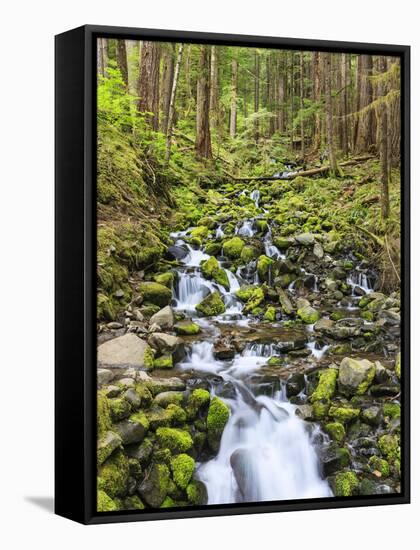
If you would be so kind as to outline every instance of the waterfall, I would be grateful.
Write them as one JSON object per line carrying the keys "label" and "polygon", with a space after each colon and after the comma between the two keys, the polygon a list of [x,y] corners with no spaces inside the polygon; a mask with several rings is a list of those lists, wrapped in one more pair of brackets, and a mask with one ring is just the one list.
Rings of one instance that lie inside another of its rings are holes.
{"label": "waterfall", "polygon": [[364,273],[360,271],[354,271],[347,279],[347,283],[352,289],[352,295],[355,296],[355,288],[358,287],[363,290],[366,295],[374,291],[372,287],[368,276]]}
{"label": "waterfall", "polygon": [[257,209],[259,206],[260,195],[260,191],[256,189],[250,193],[250,197],[254,202]]}
{"label": "waterfall", "polygon": [[235,233],[242,236],[247,237],[252,237],[256,232],[257,231],[253,228],[254,224],[253,220],[246,220],[236,228]]}

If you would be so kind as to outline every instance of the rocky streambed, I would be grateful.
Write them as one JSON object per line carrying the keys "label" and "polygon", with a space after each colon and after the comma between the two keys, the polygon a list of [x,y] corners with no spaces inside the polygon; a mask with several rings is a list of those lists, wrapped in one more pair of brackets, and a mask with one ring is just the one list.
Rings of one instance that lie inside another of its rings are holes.
{"label": "rocky streambed", "polygon": [[253,216],[238,219],[221,212],[203,220],[202,224],[171,234],[173,244],[168,248],[166,267],[146,280],[143,272],[134,277],[135,297],[119,318],[98,328],[98,511],[311,498],[379,494],[398,492],[400,480],[400,306],[398,293],[387,295],[377,291],[378,279],[373,265],[335,240],[327,224],[317,232],[279,230],[279,225],[260,202],[260,192],[256,189],[238,194],[234,200],[251,202]]}

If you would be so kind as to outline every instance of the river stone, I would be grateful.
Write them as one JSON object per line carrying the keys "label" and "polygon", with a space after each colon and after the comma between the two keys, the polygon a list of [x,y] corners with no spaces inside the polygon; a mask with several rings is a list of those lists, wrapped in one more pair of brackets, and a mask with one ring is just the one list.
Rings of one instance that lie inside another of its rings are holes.
{"label": "river stone", "polygon": [[131,405],[133,409],[137,409],[140,407],[141,403],[141,398],[137,392],[134,389],[130,388],[124,393],[124,397],[127,402]]}
{"label": "river stone", "polygon": [[100,438],[97,444],[97,459],[98,465],[101,465],[113,452],[116,449],[121,445],[122,441],[121,437],[116,433],[112,431],[107,431],[104,436]]}
{"label": "river stone", "polygon": [[135,444],[125,447],[125,452],[127,456],[134,459],[138,461],[143,468],[148,465],[152,456],[153,450],[153,444],[149,438],[145,438],[140,444]]}
{"label": "river stone", "polygon": [[150,318],[150,324],[156,324],[162,330],[171,330],[174,325],[174,317],[172,309],[170,306],[166,306]]}
{"label": "river stone", "polygon": [[170,404],[175,404],[179,405],[183,402],[184,398],[184,393],[181,391],[165,391],[167,392],[162,392],[157,395],[154,399],[153,403],[161,407],[166,407]]}
{"label": "river stone", "polygon": [[340,390],[347,395],[361,395],[365,393],[373,381],[375,374],[375,365],[367,359],[355,359],[348,357],[344,357],[340,365],[338,381]]}
{"label": "river stone", "polygon": [[309,233],[303,233],[296,236],[295,235],[295,240],[300,244],[304,246],[310,246],[314,244],[315,242],[315,237],[313,234]]}
{"label": "river stone", "polygon": [[253,469],[253,458],[252,451],[243,447],[242,449],[238,449],[233,452],[230,458],[230,462],[234,476],[243,500],[248,502],[258,500],[258,489],[256,483],[254,482]]}
{"label": "river stone", "polygon": [[97,382],[98,386],[103,386],[101,385],[108,384],[114,377],[114,376],[111,370],[99,368],[97,371]]}
{"label": "river stone", "polygon": [[142,442],[146,434],[146,429],[143,425],[138,422],[134,422],[130,420],[125,420],[114,425],[114,429],[120,437],[124,445]]}
{"label": "river stone", "polygon": [[188,254],[188,250],[180,246],[176,245],[172,245],[168,247],[166,256],[167,255],[172,261],[173,259],[177,260],[181,260],[185,258]]}
{"label": "river stone", "polygon": [[166,497],[170,486],[170,475],[169,468],[164,464],[154,464],[151,469],[148,476],[145,479],[139,486],[137,490],[143,500],[152,508],[159,508]]}
{"label": "river stone", "polygon": [[314,330],[321,333],[329,331],[333,326],[334,328],[334,321],[331,320],[326,318],[322,318],[316,322],[314,326]]}
{"label": "river stone", "polygon": [[382,409],[380,406],[373,405],[361,411],[361,417],[364,422],[372,426],[377,427],[381,424],[383,418]]}
{"label": "river stone", "polygon": [[289,378],[286,383],[286,394],[288,398],[298,395],[305,387],[305,379],[303,373],[294,373]]}
{"label": "river stone", "polygon": [[225,338],[219,338],[214,344],[213,349],[213,353],[216,359],[222,360],[226,360],[233,359],[235,355],[236,350],[232,343],[229,339]]}
{"label": "river stone", "polygon": [[184,381],[179,378],[174,377],[168,378],[160,378],[155,377],[147,379],[146,383],[147,389],[149,389],[153,396],[155,396],[160,393],[170,391],[183,391],[186,389],[186,385]]}
{"label": "river stone", "polygon": [[295,413],[297,416],[303,420],[308,420],[313,418],[313,408],[312,406],[308,404],[303,404],[305,405],[300,405],[296,407]]}
{"label": "river stone", "polygon": [[277,287],[276,290],[278,294],[280,304],[283,311],[286,315],[290,315],[293,313],[294,309],[292,304],[284,289],[280,287]]}
{"label": "river stone", "polygon": [[132,367],[136,369],[146,368],[147,354],[150,348],[146,342],[134,334],[130,333],[105,342],[98,347],[98,365],[116,368],[123,368]]}
{"label": "river stone", "polygon": [[148,342],[153,349],[157,350],[160,354],[165,355],[169,355],[173,354],[176,350],[178,346],[182,345],[182,340],[175,336],[160,332],[156,332],[149,336]]}
{"label": "river stone", "polygon": [[350,462],[350,452],[345,448],[339,447],[334,443],[328,447],[323,449],[320,454],[321,462],[325,476],[331,475],[337,471],[342,469],[348,466]]}
{"label": "river stone", "polygon": [[172,298],[172,291],[165,286],[159,283],[149,281],[147,282],[142,282],[138,284],[138,289],[145,302],[158,306],[163,307],[169,304]]}

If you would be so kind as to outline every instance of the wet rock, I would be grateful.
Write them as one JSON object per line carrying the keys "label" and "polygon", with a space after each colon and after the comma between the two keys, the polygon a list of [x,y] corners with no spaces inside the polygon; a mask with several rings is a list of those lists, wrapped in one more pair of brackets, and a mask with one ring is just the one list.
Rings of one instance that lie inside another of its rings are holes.
{"label": "wet rock", "polygon": [[360,395],[365,394],[374,379],[375,373],[375,365],[367,359],[354,359],[349,357],[345,357],[340,364],[338,381],[340,390],[347,395]]}
{"label": "wet rock", "polygon": [[305,379],[303,373],[294,373],[289,378],[286,383],[286,393],[287,397],[295,396],[299,394],[305,387]]}
{"label": "wet rock", "polygon": [[141,403],[141,398],[139,394],[133,389],[129,388],[124,394],[124,399],[130,404],[132,409],[137,409],[140,407]]}
{"label": "wet rock", "polygon": [[164,408],[171,404],[175,404],[179,405],[183,403],[184,397],[184,393],[180,391],[167,391],[158,394],[154,399],[154,404]]}
{"label": "wet rock", "polygon": [[190,320],[185,320],[179,322],[174,325],[174,329],[177,334],[180,335],[186,336],[199,334],[201,331],[201,329],[199,325]]}
{"label": "wet rock", "polygon": [[153,448],[153,444],[149,437],[148,437],[143,440],[141,444],[126,446],[124,450],[128,457],[132,458],[138,461],[142,467],[146,467],[150,462],[152,456]]}
{"label": "wet rock", "polygon": [[123,444],[126,445],[142,442],[147,432],[146,427],[138,422],[134,422],[130,420],[125,420],[114,425],[114,429],[121,439]]}
{"label": "wet rock", "polygon": [[379,397],[394,397],[400,393],[400,386],[397,384],[381,384],[379,385],[372,385],[370,389],[371,396]]}
{"label": "wet rock", "polygon": [[314,326],[314,330],[322,333],[327,332],[334,327],[334,321],[331,320],[326,318],[321,318],[316,322]]}
{"label": "wet rock", "polygon": [[320,312],[315,309],[309,305],[305,305],[305,306],[300,308],[297,310],[297,314],[302,320],[305,324],[313,324],[317,322],[320,318]]}
{"label": "wet rock", "polygon": [[297,416],[303,420],[309,420],[313,418],[313,408],[312,406],[308,404],[303,404],[305,405],[300,405],[296,408],[295,413]]}
{"label": "wet rock", "polygon": [[154,377],[148,379],[145,383],[146,386],[150,391],[153,396],[155,396],[160,393],[168,391],[183,391],[186,389],[186,385],[184,381],[179,378],[175,377],[167,378],[160,378]]}
{"label": "wet rock", "polygon": [[150,318],[150,324],[156,324],[162,330],[172,330],[174,323],[174,317],[172,308],[170,306],[166,306]]}
{"label": "wet rock", "polygon": [[256,493],[257,487],[255,486],[253,474],[253,461],[254,459],[252,453],[249,449],[244,448],[235,450],[230,457],[230,462],[234,476],[240,492],[241,496],[244,501],[251,501],[256,500],[257,495]]}
{"label": "wet rock", "polygon": [[401,318],[400,313],[390,310],[383,310],[378,313],[378,319],[380,320],[384,320],[387,325],[399,326],[400,324]]}
{"label": "wet rock", "polygon": [[150,368],[150,347],[146,342],[134,334],[130,333],[105,342],[98,347],[98,365],[116,368],[121,368],[132,367],[136,369]]}
{"label": "wet rock", "polygon": [[368,424],[377,428],[381,423],[383,419],[382,408],[378,406],[374,405],[364,409],[361,413],[361,419]]}
{"label": "wet rock", "polygon": [[236,351],[234,346],[231,340],[227,338],[219,338],[214,344],[213,349],[213,353],[216,359],[223,360],[228,360],[232,359],[235,355]]}
{"label": "wet rock", "polygon": [[168,288],[160,283],[152,282],[141,282],[138,286],[138,290],[143,298],[144,302],[150,303],[160,307],[163,307],[169,304],[172,298],[172,291]]}
{"label": "wet rock", "polygon": [[350,462],[350,453],[347,448],[340,447],[333,443],[333,444],[321,450],[320,456],[321,462],[325,476],[328,476],[348,466]]}
{"label": "wet rock", "polygon": [[210,294],[196,306],[196,310],[204,316],[206,317],[219,315],[225,312],[225,306],[220,294],[218,292],[214,292]]}
{"label": "wet rock", "polygon": [[168,247],[166,256],[171,260],[181,260],[185,258],[188,254],[188,250],[186,248],[176,245],[172,245]]}
{"label": "wet rock", "polygon": [[282,287],[277,287],[276,290],[278,294],[280,304],[283,312],[287,315],[291,315],[294,311],[293,305],[292,304],[290,300],[285,291]]}
{"label": "wet rock", "polygon": [[152,508],[159,508],[167,495],[170,484],[170,472],[168,466],[164,464],[154,464],[151,469],[148,476],[145,479],[139,486],[137,490],[143,500]]}

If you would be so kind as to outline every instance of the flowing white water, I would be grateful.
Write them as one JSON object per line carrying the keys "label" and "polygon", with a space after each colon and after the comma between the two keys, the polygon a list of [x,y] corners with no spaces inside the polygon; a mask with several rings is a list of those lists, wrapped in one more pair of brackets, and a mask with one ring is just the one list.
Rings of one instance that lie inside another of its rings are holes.
{"label": "flowing white water", "polygon": [[310,342],[308,343],[307,344],[307,348],[311,350],[312,355],[318,360],[322,358],[326,352],[330,347],[329,345],[326,345],[319,347],[316,342]]}
{"label": "flowing white water", "polygon": [[250,193],[250,197],[254,202],[257,209],[259,206],[260,195],[260,191],[256,189]]}
{"label": "flowing white water", "polygon": [[357,271],[351,274],[347,279],[347,283],[352,289],[352,295],[355,296],[355,288],[358,287],[362,289],[366,294],[373,292],[373,288],[372,288],[368,277],[365,273]]}
{"label": "flowing white water", "polygon": [[253,228],[254,224],[253,220],[245,220],[242,224],[237,227],[235,231],[236,234],[239,235],[247,237],[251,237],[256,233],[256,229]]}
{"label": "flowing white water", "polygon": [[272,353],[270,348],[251,346],[241,355],[236,355],[233,362],[227,363],[215,360],[212,355],[211,343],[203,342],[193,346],[190,356],[183,365],[186,368],[215,373],[234,385],[236,392],[236,398],[226,400],[231,409],[231,415],[223,433],[219,452],[216,457],[198,467],[197,475],[206,485],[209,497],[209,504],[264,501],[303,498],[328,497],[331,493],[327,482],[321,478],[318,460],[313,440],[314,436],[308,429],[308,425],[295,415],[296,407],[287,401],[283,392],[277,392],[273,398],[265,396],[255,396],[240,378],[256,370],[267,361],[266,353]]}

